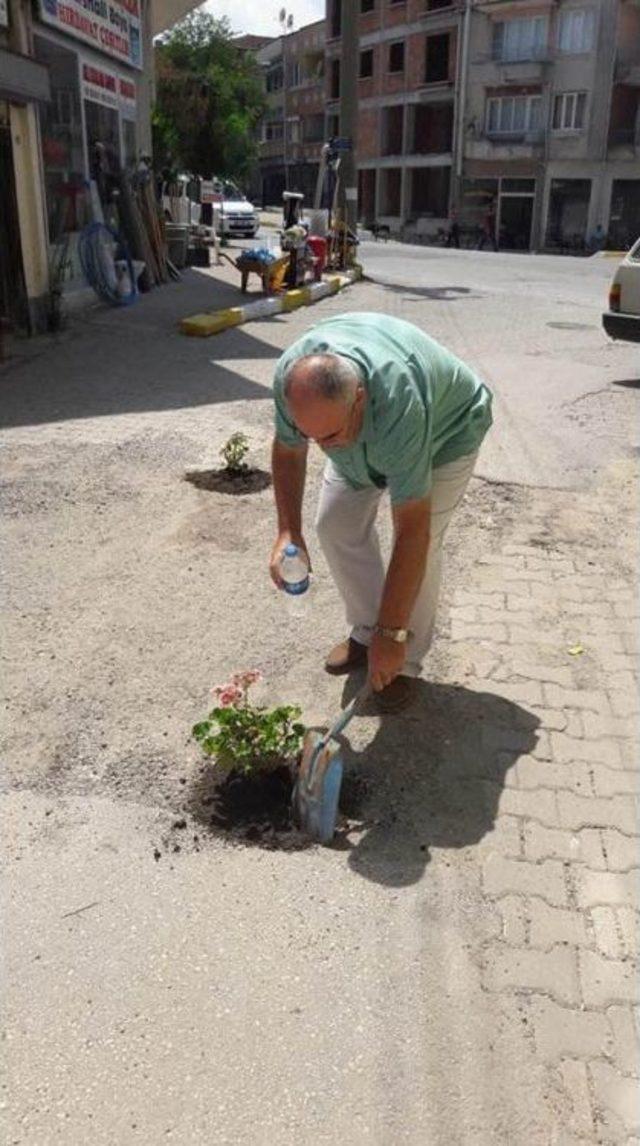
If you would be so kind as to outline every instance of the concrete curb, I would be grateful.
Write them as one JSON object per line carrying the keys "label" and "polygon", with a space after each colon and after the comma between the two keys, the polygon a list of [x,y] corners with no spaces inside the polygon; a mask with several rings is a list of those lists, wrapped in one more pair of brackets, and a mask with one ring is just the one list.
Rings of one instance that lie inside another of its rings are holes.
{"label": "concrete curb", "polygon": [[362,268],[357,266],[344,273],[327,276],[322,281],[287,291],[280,295],[260,299],[242,306],[192,315],[180,321],[179,328],[183,334],[196,337],[207,337],[254,319],[269,317],[278,313],[289,312],[301,306],[311,305],[320,300],[336,293],[362,278]]}

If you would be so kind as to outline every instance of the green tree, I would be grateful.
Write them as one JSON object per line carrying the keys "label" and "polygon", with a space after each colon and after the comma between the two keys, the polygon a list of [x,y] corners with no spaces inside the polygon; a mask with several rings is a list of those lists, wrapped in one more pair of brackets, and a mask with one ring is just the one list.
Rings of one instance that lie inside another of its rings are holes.
{"label": "green tree", "polygon": [[205,177],[216,175],[243,180],[249,173],[256,159],[256,128],[264,110],[265,102],[259,68],[254,58],[238,49],[234,43],[229,22],[197,9],[162,37],[156,48],[157,95],[154,113],[154,154],[157,165],[181,168]]}

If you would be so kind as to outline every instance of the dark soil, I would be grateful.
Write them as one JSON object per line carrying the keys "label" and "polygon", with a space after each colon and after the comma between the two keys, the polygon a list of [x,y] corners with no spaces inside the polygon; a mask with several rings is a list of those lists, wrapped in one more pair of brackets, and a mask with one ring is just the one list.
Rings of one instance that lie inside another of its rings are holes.
{"label": "dark soil", "polygon": [[[234,841],[270,849],[297,850],[311,846],[311,842],[295,824],[292,812],[293,771],[284,766],[274,771],[251,777],[233,772],[221,779],[211,769],[205,769],[194,792],[190,807],[193,816],[208,828],[211,833]],[[350,821],[360,820],[360,810],[367,796],[367,790],[361,778],[347,775],[343,780],[339,810]]]}
{"label": "dark soil", "polygon": [[271,485],[271,477],[269,473],[258,468],[248,468],[237,473],[231,473],[225,468],[219,469],[186,471],[184,479],[197,488],[209,492],[214,492],[235,495],[244,495],[263,491]]}

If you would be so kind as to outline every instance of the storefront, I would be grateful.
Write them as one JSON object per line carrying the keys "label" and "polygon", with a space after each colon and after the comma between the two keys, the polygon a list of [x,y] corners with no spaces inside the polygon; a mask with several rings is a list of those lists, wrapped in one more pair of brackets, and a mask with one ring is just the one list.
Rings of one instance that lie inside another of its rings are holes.
{"label": "storefront", "polygon": [[65,233],[77,231],[91,215],[88,179],[95,180],[103,208],[107,209],[112,175],[136,162],[139,145],[137,115],[139,74],[142,67],[140,0],[64,0],[38,0],[34,41],[34,57],[49,68],[52,101],[40,111],[42,154],[50,242],[57,243]]}

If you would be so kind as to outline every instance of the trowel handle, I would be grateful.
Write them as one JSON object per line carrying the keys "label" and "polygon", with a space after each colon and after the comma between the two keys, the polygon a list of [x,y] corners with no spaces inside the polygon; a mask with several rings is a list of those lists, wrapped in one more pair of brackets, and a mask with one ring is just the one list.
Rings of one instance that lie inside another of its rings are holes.
{"label": "trowel handle", "polygon": [[323,748],[333,738],[338,736],[346,727],[352,718],[360,703],[370,696],[371,690],[369,681],[363,687],[345,708],[329,731],[323,736],[321,744]]}

